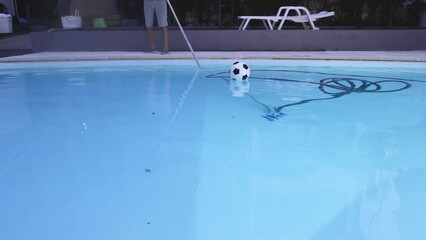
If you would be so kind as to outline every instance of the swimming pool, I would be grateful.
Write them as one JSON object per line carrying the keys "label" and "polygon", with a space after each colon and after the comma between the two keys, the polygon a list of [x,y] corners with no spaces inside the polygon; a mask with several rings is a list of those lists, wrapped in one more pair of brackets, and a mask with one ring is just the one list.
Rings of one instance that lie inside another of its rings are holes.
{"label": "swimming pool", "polygon": [[425,239],[426,201],[426,107],[426,63],[323,61],[245,60],[252,67],[248,85],[228,83],[228,68],[233,61],[203,61],[206,70],[198,70],[192,61],[125,61],[26,63],[4,64],[0,66],[0,239],[277,239]]}

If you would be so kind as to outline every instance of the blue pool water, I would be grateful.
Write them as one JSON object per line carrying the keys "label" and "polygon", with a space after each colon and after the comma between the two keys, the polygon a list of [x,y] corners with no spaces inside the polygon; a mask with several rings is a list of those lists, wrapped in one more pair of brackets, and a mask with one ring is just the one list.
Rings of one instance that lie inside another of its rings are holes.
{"label": "blue pool water", "polygon": [[251,67],[250,85],[229,82],[227,72],[232,61],[202,61],[205,70],[198,71],[193,61],[137,61],[28,63],[0,65],[0,239],[57,239],[126,240],[137,239],[234,240],[238,239],[361,240],[426,239],[426,149],[426,63],[303,61],[275,61],[245,60]]}

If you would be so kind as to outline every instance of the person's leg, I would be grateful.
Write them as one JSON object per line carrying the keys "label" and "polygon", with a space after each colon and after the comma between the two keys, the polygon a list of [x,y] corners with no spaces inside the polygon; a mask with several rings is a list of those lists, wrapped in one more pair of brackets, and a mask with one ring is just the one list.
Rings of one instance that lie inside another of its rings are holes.
{"label": "person's leg", "polygon": [[163,52],[168,52],[169,47],[168,36],[168,27],[166,26],[162,28],[163,38],[163,51],[161,52],[165,53]]}
{"label": "person's leg", "polygon": [[144,10],[145,20],[145,24],[150,45],[149,49],[144,52],[151,52],[156,50],[157,46],[156,47],[156,42],[154,36],[153,26],[154,20],[154,10],[155,8],[154,1],[144,1]]}
{"label": "person's leg", "polygon": [[157,18],[158,26],[162,28],[163,40],[163,48],[162,52],[163,54],[168,53],[169,48],[168,31],[167,12],[167,2],[165,1],[156,1],[155,11]]}
{"label": "person's leg", "polygon": [[152,50],[156,50],[157,48],[155,40],[154,35],[153,27],[147,27],[147,31],[150,44],[150,49]]}

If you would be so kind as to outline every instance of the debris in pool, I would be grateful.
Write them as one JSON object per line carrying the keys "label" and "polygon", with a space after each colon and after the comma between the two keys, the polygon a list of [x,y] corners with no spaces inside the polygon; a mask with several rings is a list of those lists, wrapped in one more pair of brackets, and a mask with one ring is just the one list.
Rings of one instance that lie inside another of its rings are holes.
{"label": "debris in pool", "polygon": [[152,115],[155,115],[155,112],[152,112]]}
{"label": "debris in pool", "polygon": [[145,171],[146,172],[150,173],[151,171],[151,169],[146,168]]}

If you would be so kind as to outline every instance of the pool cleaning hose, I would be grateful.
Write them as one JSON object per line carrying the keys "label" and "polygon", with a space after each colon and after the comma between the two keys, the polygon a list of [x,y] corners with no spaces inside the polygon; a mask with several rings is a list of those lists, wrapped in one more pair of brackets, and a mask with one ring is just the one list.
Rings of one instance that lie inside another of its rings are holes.
{"label": "pool cleaning hose", "polygon": [[198,60],[188,39],[180,23],[179,19],[178,19],[176,14],[169,0],[167,0],[167,2],[179,27],[182,34],[190,50],[193,57],[196,62],[198,67],[201,68],[201,66]]}

